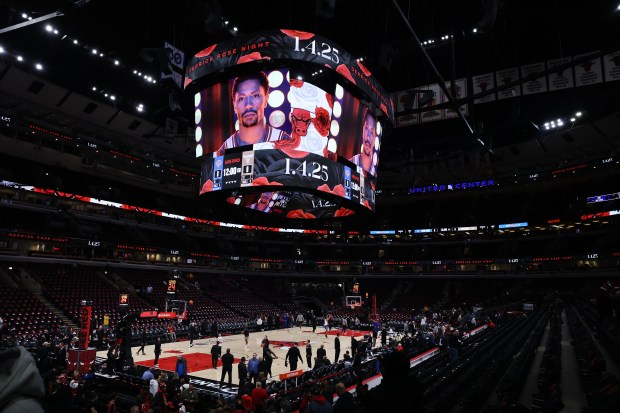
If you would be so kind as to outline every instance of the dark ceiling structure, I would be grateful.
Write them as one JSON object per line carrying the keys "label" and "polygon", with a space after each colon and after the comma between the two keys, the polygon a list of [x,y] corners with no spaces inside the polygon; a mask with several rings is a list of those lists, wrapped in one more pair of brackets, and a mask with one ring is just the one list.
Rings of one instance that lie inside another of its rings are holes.
{"label": "dark ceiling structure", "polygon": [[[340,44],[345,50],[364,59],[364,64],[390,93],[437,82],[437,72],[447,81],[542,61],[586,53],[620,51],[620,3],[616,1],[587,2],[478,0],[368,1],[338,0],[249,2],[206,0],[181,0],[167,3],[142,0],[18,0],[0,2],[1,47],[0,108],[5,115],[39,120],[62,130],[91,138],[135,156],[197,172],[199,161],[193,157],[191,106],[169,83],[159,79],[163,67],[158,51],[167,42],[185,53],[186,59],[206,47],[236,35],[269,29],[288,28],[318,33]],[[472,130],[456,119],[397,128],[383,143],[378,186],[384,192],[397,192],[419,184],[430,184],[467,175],[499,177],[558,167],[609,154],[619,154],[620,124],[620,81],[493,102],[485,105],[471,105],[467,120]],[[544,131],[544,121],[582,111],[585,116],[564,131]],[[65,108],[66,100],[82,106],[91,102],[111,109],[104,116],[89,118]],[[17,84],[32,88],[32,80],[23,76],[34,76],[47,85],[48,100],[20,92]],[[434,40],[426,45],[415,42],[411,28],[422,42]],[[116,124],[136,126],[129,130]],[[20,77],[12,72],[17,70],[26,74]]]}

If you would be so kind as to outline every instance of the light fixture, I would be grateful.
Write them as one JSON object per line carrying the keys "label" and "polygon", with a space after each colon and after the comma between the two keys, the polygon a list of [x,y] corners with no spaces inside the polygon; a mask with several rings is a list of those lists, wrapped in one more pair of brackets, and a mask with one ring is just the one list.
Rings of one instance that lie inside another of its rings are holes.
{"label": "light fixture", "polygon": [[0,53],[4,53],[5,52],[4,48],[0,46]]}
{"label": "light fixture", "polygon": [[96,91],[97,89],[96,85],[95,87],[94,85],[92,88],[93,91]]}
{"label": "light fixture", "polygon": [[237,27],[233,27],[233,31],[236,32],[237,32],[238,28]]}
{"label": "light fixture", "polygon": [[478,29],[477,28],[473,28],[472,32],[473,30],[473,33],[477,33]]}
{"label": "light fixture", "polygon": [[37,64],[36,62],[35,67],[38,70],[42,70],[43,68],[42,64],[38,63]]}
{"label": "light fixture", "polygon": [[113,102],[114,101],[116,100],[116,97],[113,95],[111,95],[110,98]]}
{"label": "light fixture", "polygon": [[29,16],[25,13],[22,13],[21,17],[25,19],[29,18],[27,17]]}
{"label": "light fixture", "polygon": [[577,120],[575,119],[577,118],[574,117],[570,118],[571,123],[572,122],[575,122]]}
{"label": "light fixture", "polygon": [[224,25],[228,25],[229,23],[229,22],[227,19],[225,22],[224,20]]}
{"label": "light fixture", "polygon": [[74,39],[73,42],[74,45],[77,45],[78,44],[78,40],[76,39]]}
{"label": "light fixture", "polygon": [[54,34],[58,34],[58,30],[54,29],[53,32]]}
{"label": "light fixture", "polygon": [[92,54],[97,54],[98,53],[97,49],[92,49]]}
{"label": "light fixture", "polygon": [[16,57],[17,61],[23,62],[22,61],[24,60],[22,56],[18,56]]}
{"label": "light fixture", "polygon": [[99,56],[102,57],[105,55],[102,53],[100,53]]}
{"label": "light fixture", "polygon": [[119,64],[120,66],[120,62],[118,60],[114,60],[114,64],[118,66]]}
{"label": "light fixture", "polygon": [[108,97],[108,94],[106,93],[103,95],[106,97]]}
{"label": "light fixture", "polygon": [[47,30],[45,31],[51,32],[53,31],[53,27],[50,25],[46,25],[45,29]]}
{"label": "light fixture", "polygon": [[578,111],[580,112],[576,112],[576,117],[581,117],[582,116],[582,112]]}

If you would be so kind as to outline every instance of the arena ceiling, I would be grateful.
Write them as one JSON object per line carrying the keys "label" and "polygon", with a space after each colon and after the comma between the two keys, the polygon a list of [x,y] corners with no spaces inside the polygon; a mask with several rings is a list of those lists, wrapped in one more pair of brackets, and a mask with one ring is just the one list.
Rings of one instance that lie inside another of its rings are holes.
{"label": "arena ceiling", "polygon": [[[134,154],[197,169],[198,163],[193,156],[193,142],[186,129],[191,122],[184,100],[180,100],[181,110],[172,111],[175,101],[163,82],[154,83],[134,74],[134,69],[157,78],[159,62],[145,57],[168,42],[190,55],[238,33],[252,33],[267,29],[288,28],[319,33],[361,58],[389,93],[438,82],[406,23],[410,24],[421,41],[435,40],[423,47],[444,79],[456,79],[588,52],[620,50],[620,13],[618,0],[583,3],[553,1],[451,0],[398,1],[366,0],[269,1],[265,2],[184,0],[167,2],[140,0],[0,0],[0,26],[25,25],[0,34],[4,77],[14,68],[57,87],[45,89],[49,99],[33,98],[18,89],[20,76],[11,79],[13,90],[4,84],[0,94],[0,108],[6,113],[37,119],[68,130],[96,137]],[[407,187],[433,174],[418,165],[441,160],[450,168],[452,158],[475,152],[493,175],[559,165],[618,151],[620,81],[585,87],[476,105],[468,117],[473,134],[459,118],[399,128],[383,143],[379,185],[392,188]],[[544,144],[554,139],[541,129],[545,121],[562,116],[569,116],[579,110],[586,115],[573,131],[579,144],[555,149]],[[77,107],[88,100],[125,113],[111,122],[104,116],[87,118],[51,105],[69,92]],[[177,120],[179,127],[174,133],[166,129],[166,119]],[[38,23],[24,24],[55,12],[63,14]],[[130,132],[121,126],[137,119],[140,125]],[[587,144],[593,133],[600,144]],[[141,102],[144,106],[142,113],[135,110]],[[24,88],[33,83],[23,78]],[[19,54],[25,59],[21,62],[14,60]],[[42,64],[42,70],[35,69],[34,63]],[[521,157],[531,150],[536,154]],[[448,42],[440,39],[450,34]]]}

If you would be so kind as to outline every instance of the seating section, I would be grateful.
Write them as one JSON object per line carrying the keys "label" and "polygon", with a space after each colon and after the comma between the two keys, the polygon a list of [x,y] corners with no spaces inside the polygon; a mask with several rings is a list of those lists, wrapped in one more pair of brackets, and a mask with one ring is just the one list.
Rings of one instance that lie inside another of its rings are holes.
{"label": "seating section", "polygon": [[[97,272],[101,270],[94,267],[49,264],[30,264],[26,269],[41,280],[44,295],[68,317],[79,324],[81,300],[92,300],[93,311],[92,316],[98,319],[100,325],[106,313],[110,318],[110,327],[114,326],[122,316],[123,311],[119,310],[119,296],[121,291],[104,280]],[[148,310],[150,306],[140,298],[130,294],[128,312]]]}
{"label": "seating section", "polygon": [[46,306],[36,297],[29,291],[22,289],[15,289],[4,286],[0,286],[0,297],[2,297],[2,304],[0,307],[0,316],[4,321],[3,332],[10,332],[16,336],[32,336],[41,334],[46,330],[54,330],[62,324],[64,324],[56,315],[52,314]]}
{"label": "seating section", "polygon": [[[206,319],[210,322],[216,321],[222,330],[234,324],[242,323],[246,320],[242,314],[205,295],[197,285],[193,284],[182,277],[177,280],[176,292],[173,296],[167,293],[167,283],[171,276],[168,272],[162,271],[134,270],[126,269],[115,269],[115,273],[140,291],[141,298],[148,302],[151,308],[165,309],[166,300],[182,300],[188,302],[188,315],[190,319],[199,323]],[[147,287],[152,287],[152,293],[147,292]],[[183,312],[183,307],[178,309]]]}
{"label": "seating section", "polygon": [[567,310],[567,322],[572,336],[578,363],[581,382],[589,404],[582,413],[593,413],[597,412],[604,413],[620,411],[620,379],[606,370],[606,362],[586,325],[580,316],[575,306],[571,305]]}
{"label": "seating section", "polygon": [[542,358],[540,369],[537,381],[538,389],[538,393],[532,395],[532,411],[549,412],[558,412],[564,408],[560,386],[562,361],[561,356],[561,322],[560,315],[555,311],[550,318],[550,328],[548,338]]}

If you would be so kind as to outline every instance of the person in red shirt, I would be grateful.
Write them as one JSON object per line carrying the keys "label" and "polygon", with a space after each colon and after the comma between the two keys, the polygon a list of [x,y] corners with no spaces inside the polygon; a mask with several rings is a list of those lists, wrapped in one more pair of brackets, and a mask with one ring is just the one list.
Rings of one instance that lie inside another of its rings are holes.
{"label": "person in red shirt", "polygon": [[265,402],[269,397],[267,392],[262,386],[262,382],[256,382],[256,388],[252,389],[251,396],[253,403],[254,408],[257,410],[261,410],[264,408]]}

